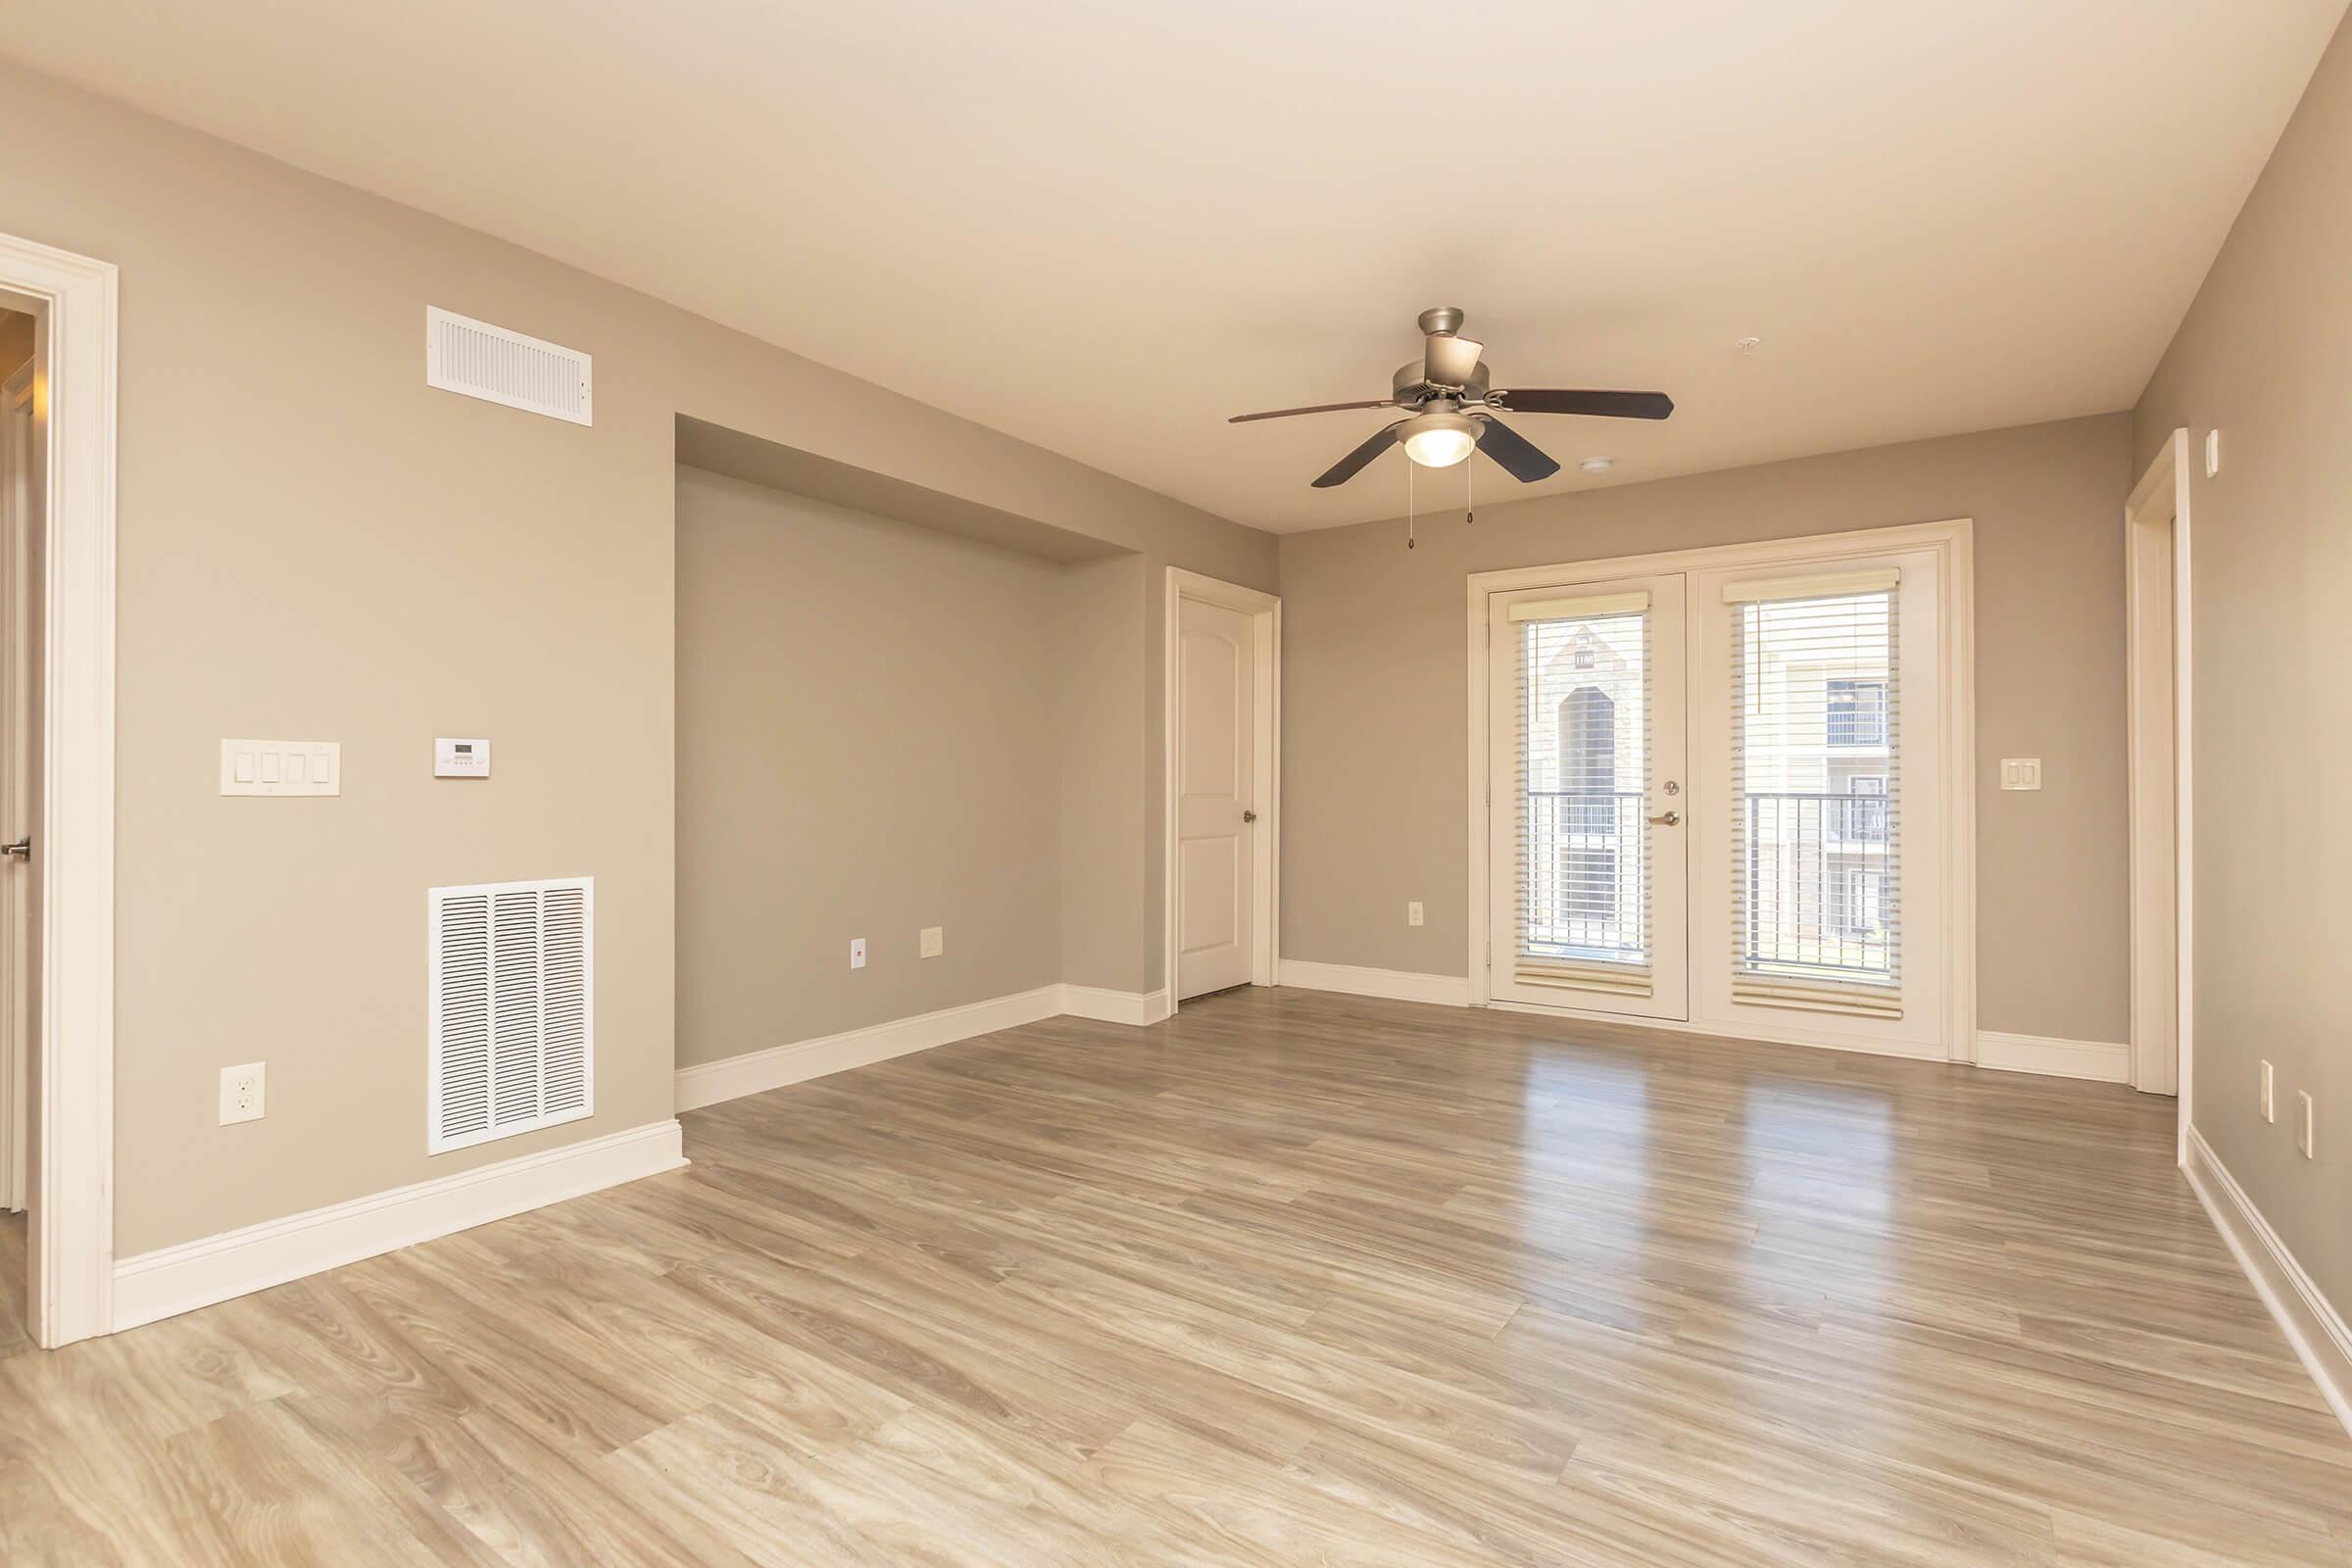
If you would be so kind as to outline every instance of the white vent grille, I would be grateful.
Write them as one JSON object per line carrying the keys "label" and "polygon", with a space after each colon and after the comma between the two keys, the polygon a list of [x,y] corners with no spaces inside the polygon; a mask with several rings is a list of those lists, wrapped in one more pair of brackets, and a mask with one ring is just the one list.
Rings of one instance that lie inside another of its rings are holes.
{"label": "white vent grille", "polygon": [[430,386],[585,425],[592,425],[592,360],[589,355],[428,306],[426,376]]}
{"label": "white vent grille", "polygon": [[428,1152],[437,1153],[590,1115],[593,1098],[593,881],[580,878],[439,888],[429,892],[429,1006]]}

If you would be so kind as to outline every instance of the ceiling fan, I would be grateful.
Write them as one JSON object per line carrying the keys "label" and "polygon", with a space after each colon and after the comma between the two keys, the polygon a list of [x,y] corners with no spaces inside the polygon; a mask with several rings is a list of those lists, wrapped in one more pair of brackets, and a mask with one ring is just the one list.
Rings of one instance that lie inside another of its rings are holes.
{"label": "ceiling fan", "polygon": [[1482,358],[1483,343],[1458,335],[1465,315],[1458,307],[1425,310],[1417,319],[1427,340],[1424,358],[1396,369],[1390,398],[1270,411],[1232,416],[1235,423],[1317,413],[1391,408],[1410,411],[1408,416],[1382,428],[1311,482],[1323,489],[1347,482],[1392,445],[1401,444],[1410,462],[1428,467],[1451,466],[1481,449],[1519,481],[1533,483],[1558,472],[1560,465],[1497,418],[1498,414],[1558,414],[1663,420],[1673,413],[1673,401],[1661,392],[1494,388]]}

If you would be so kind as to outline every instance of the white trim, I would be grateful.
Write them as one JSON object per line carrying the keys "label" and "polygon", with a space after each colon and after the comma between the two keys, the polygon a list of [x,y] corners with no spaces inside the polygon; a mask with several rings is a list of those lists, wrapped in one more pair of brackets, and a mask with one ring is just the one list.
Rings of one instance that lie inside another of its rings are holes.
{"label": "white trim", "polygon": [[1470,980],[1464,977],[1289,959],[1284,959],[1279,973],[1282,986],[1403,1001],[1461,1006],[1471,1005]]}
{"label": "white trim", "polygon": [[1141,1027],[1162,1021],[1174,1013],[1170,990],[1164,987],[1150,993],[1131,993],[1065,984],[1060,988],[1059,1012],[1070,1016]]}
{"label": "white trim", "polygon": [[1166,570],[1162,637],[1163,911],[1161,989],[1172,999],[1177,985],[1180,932],[1178,905],[1178,615],[1180,599],[1189,598],[1251,615],[1255,632],[1255,764],[1252,790],[1259,805],[1253,864],[1251,983],[1255,985],[1276,985],[1279,968],[1281,614],[1283,602],[1276,596],[1170,565]]}
{"label": "white trim", "polygon": [[681,1067],[674,1073],[675,1108],[682,1112],[1055,1016],[1064,1011],[1064,986],[1050,985],[1030,991],[950,1007],[923,1014],[777,1046],[713,1062]]}
{"label": "white trim", "polygon": [[[1487,1004],[1491,997],[1488,832],[1488,598],[1494,594],[1644,575],[1792,565],[1907,549],[1934,549],[1940,554],[1944,772],[1947,778],[1944,844],[1945,912],[1942,1039],[1950,1060],[1969,1060],[1976,1042],[1976,828],[1973,522],[1959,519],[1471,573],[1467,578],[1468,926],[1467,963],[1472,1004]],[[1794,1023],[1773,1034],[1745,1034],[1714,1022],[1691,1031],[1907,1055],[1917,1054],[1849,1038],[1827,1039]],[[1569,1009],[1543,1009],[1603,1021],[1628,1022],[1623,1014],[1581,1014]],[[1642,1019],[1642,1023],[1672,1029],[1672,1020]]]}
{"label": "white trim", "polygon": [[[2130,869],[2132,1082],[2143,1091],[2180,1096],[2180,1162],[2188,1159],[2187,1130],[2192,1123],[2191,1087],[2193,1005],[2192,795],[2190,511],[2190,432],[2184,427],[2175,429],[2136,484],[2124,511],[2128,646],[2127,657]],[[2150,888],[2142,866],[2153,867],[2163,858],[2148,841],[2164,824],[2143,820],[2146,787],[2141,768],[2140,687],[2147,653],[2140,608],[2137,527],[2169,526],[2172,548],[2169,642],[2173,668],[2171,885]],[[2168,950],[2173,975],[2168,998],[2162,973]]]}
{"label": "white trim", "polygon": [[2346,1431],[2352,1434],[2352,1331],[2193,1126],[2184,1127],[2182,1138],[2187,1153],[2181,1164],[2190,1183],[2240,1266]]}
{"label": "white trim", "polygon": [[2094,1042],[1980,1030],[1977,1035],[1976,1064],[1983,1068],[2117,1083],[2130,1082],[2132,1049],[2127,1043]]}
{"label": "white trim", "polygon": [[612,1186],[683,1166],[680,1124],[673,1118],[247,1227],[126,1259],[115,1270],[113,1330],[130,1328]]}
{"label": "white trim", "polygon": [[31,1329],[37,1342],[50,1348],[108,1331],[113,1322],[115,884],[116,505],[118,274],[114,265],[0,234],[0,288],[26,296],[41,310],[48,385],[42,806],[34,852],[42,858],[38,1170],[29,1221]]}

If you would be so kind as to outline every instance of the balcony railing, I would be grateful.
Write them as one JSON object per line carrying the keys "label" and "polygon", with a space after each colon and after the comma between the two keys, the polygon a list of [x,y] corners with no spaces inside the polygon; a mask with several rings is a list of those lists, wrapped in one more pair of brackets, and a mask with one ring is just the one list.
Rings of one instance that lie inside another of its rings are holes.
{"label": "balcony railing", "polygon": [[1889,855],[1870,852],[1891,844],[1892,803],[1886,796],[1800,792],[1748,792],[1740,826],[1745,861],[1741,920],[1742,966],[1757,971],[1811,973],[1829,979],[1886,980],[1894,972],[1893,867]]}
{"label": "balcony railing", "polygon": [[1639,963],[1646,960],[1645,901],[1647,844],[1643,794],[1638,791],[1536,790],[1525,792],[1523,801],[1522,937],[1526,951],[1590,960]]}

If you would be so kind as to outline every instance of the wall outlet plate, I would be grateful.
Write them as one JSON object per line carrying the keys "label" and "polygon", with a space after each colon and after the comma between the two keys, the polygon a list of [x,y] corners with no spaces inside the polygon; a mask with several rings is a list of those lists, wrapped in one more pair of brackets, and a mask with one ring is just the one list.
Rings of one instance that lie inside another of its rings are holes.
{"label": "wall outlet plate", "polygon": [[866,943],[863,937],[853,939],[850,944],[850,968],[860,969],[866,966]]}
{"label": "wall outlet plate", "polygon": [[219,1122],[225,1125],[262,1119],[265,1112],[266,1063],[256,1062],[220,1069]]}
{"label": "wall outlet plate", "polygon": [[1412,927],[1422,927],[1425,922],[1425,913],[1423,902],[1413,901],[1407,905],[1407,924]]}
{"label": "wall outlet plate", "polygon": [[920,929],[918,937],[919,956],[923,958],[939,957],[944,954],[944,927],[934,926]]}

